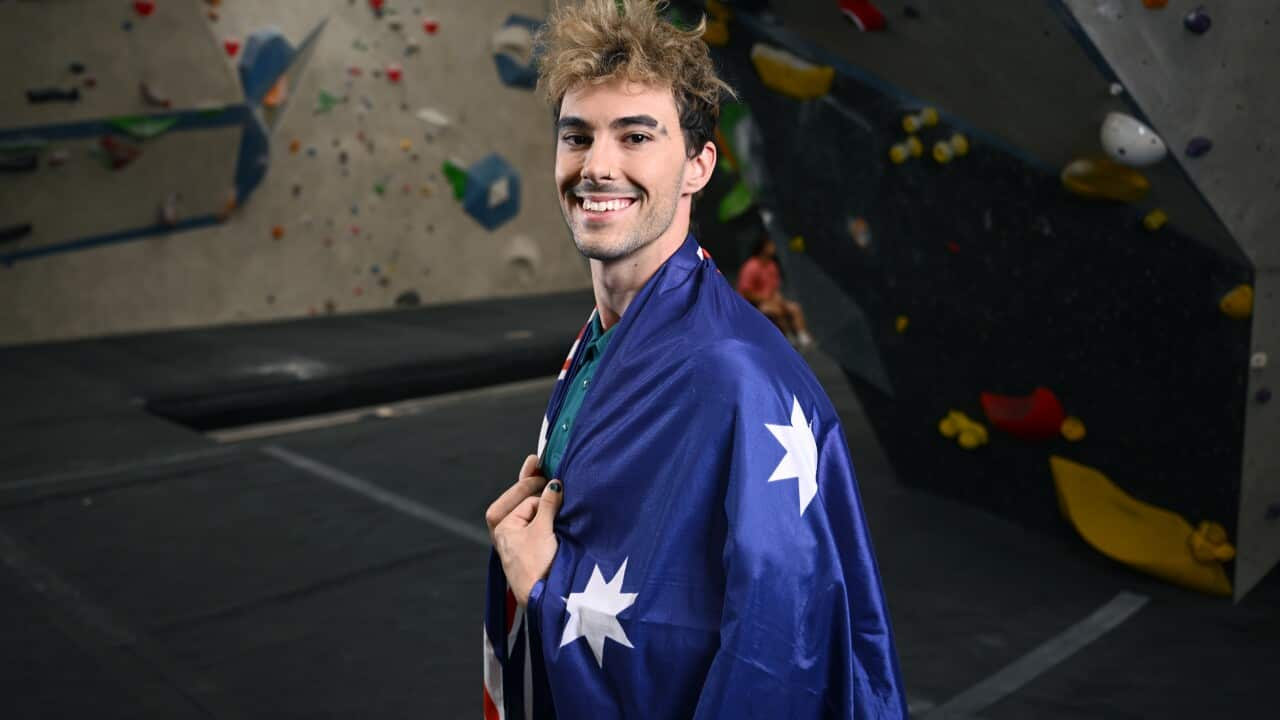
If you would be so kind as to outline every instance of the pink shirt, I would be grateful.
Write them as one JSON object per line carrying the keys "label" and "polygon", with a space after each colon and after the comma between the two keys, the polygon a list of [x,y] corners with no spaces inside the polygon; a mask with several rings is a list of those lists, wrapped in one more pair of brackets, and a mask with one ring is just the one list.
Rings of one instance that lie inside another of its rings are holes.
{"label": "pink shirt", "polygon": [[780,286],[780,273],[776,262],[772,260],[767,260],[757,257],[752,257],[747,260],[739,271],[737,289],[744,296],[748,293],[764,299],[771,299],[778,293]]}

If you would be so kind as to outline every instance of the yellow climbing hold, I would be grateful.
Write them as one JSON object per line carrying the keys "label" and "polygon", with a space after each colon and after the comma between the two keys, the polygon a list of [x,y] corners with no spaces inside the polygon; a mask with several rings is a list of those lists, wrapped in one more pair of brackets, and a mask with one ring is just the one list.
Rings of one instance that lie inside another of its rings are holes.
{"label": "yellow climbing hold", "polygon": [[970,145],[966,136],[961,133],[954,133],[951,137],[949,143],[952,150],[956,156],[962,157],[967,155],[970,150]]}
{"label": "yellow climbing hold", "polygon": [[919,131],[923,125],[923,122],[919,116],[913,114],[903,115],[902,122],[903,129],[909,134],[913,134]]}
{"label": "yellow climbing hold", "polygon": [[919,114],[919,116],[921,121],[925,127],[933,127],[939,124],[940,118],[938,111],[932,107],[924,107]]}
{"label": "yellow climbing hold", "polygon": [[1097,470],[1054,455],[1049,460],[1061,510],[1085,541],[1104,555],[1139,570],[1179,585],[1214,595],[1231,596],[1231,584],[1219,560],[1225,555],[1225,532],[1219,537],[1215,531],[1205,531],[1200,542],[1212,559],[1202,561],[1193,553],[1194,533],[1189,523],[1178,514],[1142,502],[1127,494]]}
{"label": "yellow climbing hold", "polygon": [[939,431],[945,438],[955,438],[960,446],[968,451],[988,443],[989,437],[986,427],[970,418],[962,412],[952,409],[938,424]]}
{"label": "yellow climbing hold", "polygon": [[1228,541],[1225,528],[1219,523],[1207,521],[1202,521],[1189,538],[1188,543],[1194,557],[1202,562],[1226,562],[1234,559],[1236,552],[1235,547]]}
{"label": "yellow climbing hold", "polygon": [[1067,440],[1071,442],[1078,442],[1084,439],[1086,435],[1086,429],[1084,423],[1078,418],[1074,416],[1067,416],[1062,422],[1060,426],[1060,434]]}
{"label": "yellow climbing hold", "polygon": [[1222,297],[1219,304],[1220,310],[1226,315],[1234,319],[1245,319],[1251,316],[1254,297],[1254,293],[1251,285],[1243,284],[1237,286]]}
{"label": "yellow climbing hold", "polygon": [[1153,232],[1158,230],[1166,224],[1168,220],[1167,214],[1162,209],[1154,209],[1145,215],[1143,221],[1143,226],[1149,231]]}
{"label": "yellow climbing hold", "polygon": [[834,78],[834,68],[827,66],[816,66],[782,49],[758,43],[752,47],[750,54],[754,66],[765,85],[771,89],[797,99],[803,100],[819,97],[828,93]]}
{"label": "yellow climbing hold", "polygon": [[923,145],[919,139],[913,136],[906,139],[906,144],[911,156],[918,158],[923,154]]}
{"label": "yellow climbing hold", "polygon": [[400,149],[404,152],[408,152],[412,150],[412,141],[407,138],[400,139]]}
{"label": "yellow climbing hold", "polygon": [[909,318],[904,315],[899,315],[895,320],[895,329],[898,334],[903,334],[909,326]]}
{"label": "yellow climbing hold", "polygon": [[789,247],[790,251],[800,253],[805,252],[805,239],[801,236],[798,235],[791,238],[789,242]]}
{"label": "yellow climbing hold", "polygon": [[1142,198],[1150,188],[1150,183],[1139,171],[1099,156],[1078,159],[1068,164],[1059,176],[1063,185],[1070,192],[1085,197],[1108,199],[1124,202],[1134,202]]}
{"label": "yellow climbing hold", "polygon": [[906,143],[896,143],[891,147],[889,155],[891,160],[894,164],[900,165],[908,159],[910,152]]}
{"label": "yellow climbing hold", "polygon": [[728,26],[726,22],[720,19],[712,19],[707,21],[703,35],[703,39],[708,45],[718,47],[723,47],[727,45],[729,41],[729,37]]}
{"label": "yellow climbing hold", "polygon": [[954,152],[947,142],[939,141],[934,144],[932,151],[932,155],[935,161],[940,164],[947,164],[954,158]]}
{"label": "yellow climbing hold", "polygon": [[707,0],[706,5],[707,13],[716,20],[721,21],[725,21],[732,18],[732,14],[730,9],[718,0]]}

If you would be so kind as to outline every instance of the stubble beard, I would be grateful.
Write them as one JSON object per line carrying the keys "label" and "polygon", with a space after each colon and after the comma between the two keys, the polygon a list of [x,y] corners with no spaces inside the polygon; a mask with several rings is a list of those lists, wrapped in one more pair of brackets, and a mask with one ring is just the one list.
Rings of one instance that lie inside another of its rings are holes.
{"label": "stubble beard", "polygon": [[[630,227],[621,229],[623,236],[615,241],[612,236],[592,237],[574,220],[572,208],[564,212],[565,220],[578,250],[585,258],[606,262],[613,262],[630,256],[651,244],[663,235],[673,224],[680,197],[679,190],[683,183],[683,169],[675,187],[668,196],[670,200],[664,205],[652,205],[647,202],[639,210],[643,211]],[[653,195],[641,194],[647,200],[652,199]]]}

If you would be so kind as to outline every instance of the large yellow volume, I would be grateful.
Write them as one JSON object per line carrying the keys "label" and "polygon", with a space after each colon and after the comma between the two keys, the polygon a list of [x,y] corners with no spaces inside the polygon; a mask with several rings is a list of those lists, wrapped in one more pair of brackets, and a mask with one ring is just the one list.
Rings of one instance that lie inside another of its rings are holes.
{"label": "large yellow volume", "polygon": [[752,62],[765,85],[771,89],[797,99],[804,100],[819,97],[828,93],[834,78],[834,68],[827,66],[817,66],[781,49],[758,43],[753,46],[750,54]]}
{"label": "large yellow volume", "polygon": [[[1086,542],[1105,555],[1134,568],[1176,584],[1214,595],[1231,596],[1231,584],[1220,561],[1233,555],[1234,551],[1225,540],[1225,532],[1206,532],[1207,523],[1197,533],[1181,515],[1142,502],[1127,494],[1097,470],[1054,455],[1050,462],[1061,510]],[[1215,547],[1205,550],[1206,543],[1212,543]]]}

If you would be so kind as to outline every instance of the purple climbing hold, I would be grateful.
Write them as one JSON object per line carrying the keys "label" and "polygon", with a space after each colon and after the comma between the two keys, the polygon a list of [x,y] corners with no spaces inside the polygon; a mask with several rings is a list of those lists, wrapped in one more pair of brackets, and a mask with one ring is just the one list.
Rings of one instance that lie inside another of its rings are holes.
{"label": "purple climbing hold", "polygon": [[1212,149],[1213,143],[1209,138],[1201,136],[1197,136],[1190,139],[1185,149],[1186,156],[1193,158],[1199,158],[1206,154]]}
{"label": "purple climbing hold", "polygon": [[1190,31],[1198,35],[1203,34],[1210,29],[1212,22],[1204,7],[1200,6],[1186,15],[1184,18],[1184,26]]}
{"label": "purple climbing hold", "polygon": [[1266,520],[1273,521],[1280,518],[1280,503],[1271,503],[1266,510]]}
{"label": "purple climbing hold", "polygon": [[1255,395],[1255,400],[1260,404],[1265,404],[1271,399],[1272,393],[1269,388],[1264,387],[1258,390]]}

